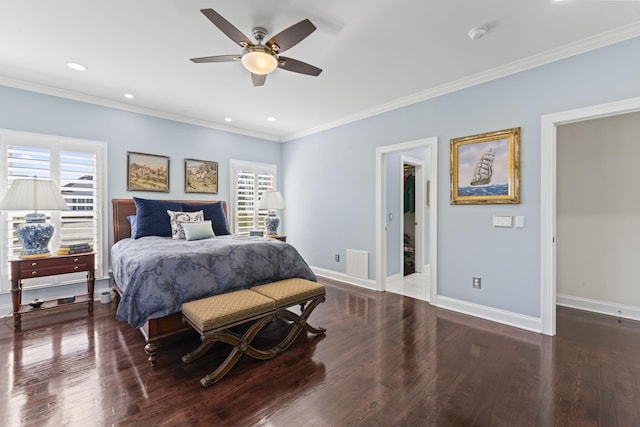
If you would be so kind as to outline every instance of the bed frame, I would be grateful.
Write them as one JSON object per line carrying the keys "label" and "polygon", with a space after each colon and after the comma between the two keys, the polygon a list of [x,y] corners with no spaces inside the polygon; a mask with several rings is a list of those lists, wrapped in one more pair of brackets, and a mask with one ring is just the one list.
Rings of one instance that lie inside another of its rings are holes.
{"label": "bed frame", "polygon": [[[159,318],[151,319],[147,322],[139,329],[144,337],[146,342],[144,349],[152,366],[156,365],[158,351],[161,346],[161,341],[188,332],[194,332],[190,326],[184,324],[182,320],[182,314],[178,312]],[[136,207],[133,199],[112,199],[113,215],[113,227],[114,243],[120,240],[131,237],[131,229],[127,216],[136,214]],[[168,200],[187,204],[189,203],[196,204],[213,203],[218,202],[215,200]],[[117,294],[117,302],[122,294],[122,290],[114,280],[114,287]],[[226,201],[220,201],[226,216],[228,215]]]}

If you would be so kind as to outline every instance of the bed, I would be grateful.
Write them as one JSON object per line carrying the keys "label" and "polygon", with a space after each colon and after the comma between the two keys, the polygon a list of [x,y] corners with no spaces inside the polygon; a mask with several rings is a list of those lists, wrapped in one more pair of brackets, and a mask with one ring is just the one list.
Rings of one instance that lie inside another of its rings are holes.
{"label": "bed", "polygon": [[[258,237],[242,237],[231,235],[218,235],[212,238],[193,241],[148,235],[133,240],[130,218],[137,216],[136,202],[142,211],[147,208],[140,204],[142,199],[112,199],[114,243],[111,250],[111,267],[113,271],[114,287],[118,297],[117,319],[128,323],[142,332],[146,342],[144,349],[152,365],[156,365],[157,353],[163,341],[192,330],[182,322],[181,307],[183,303],[219,294],[294,277],[316,281],[315,275],[293,246],[275,239]],[[220,203],[222,215],[226,215],[226,202],[192,200],[186,201],[174,200],[161,202],[175,203],[189,211],[189,206],[209,205],[215,203]],[[133,231],[140,236],[139,229]]]}

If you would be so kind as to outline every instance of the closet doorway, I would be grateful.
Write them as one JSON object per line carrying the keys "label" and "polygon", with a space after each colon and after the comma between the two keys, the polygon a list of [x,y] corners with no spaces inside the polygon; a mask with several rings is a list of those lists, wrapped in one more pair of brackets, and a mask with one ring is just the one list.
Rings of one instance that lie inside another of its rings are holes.
{"label": "closet doorway", "polygon": [[402,192],[402,222],[401,228],[403,232],[402,249],[402,273],[404,277],[417,273],[421,273],[423,268],[424,261],[422,251],[423,244],[422,221],[418,219],[425,217],[421,213],[421,197],[422,189],[417,189],[424,180],[420,179],[416,180],[418,174],[423,175],[421,162],[418,160],[409,160],[403,156],[403,176],[402,183],[403,187]]}

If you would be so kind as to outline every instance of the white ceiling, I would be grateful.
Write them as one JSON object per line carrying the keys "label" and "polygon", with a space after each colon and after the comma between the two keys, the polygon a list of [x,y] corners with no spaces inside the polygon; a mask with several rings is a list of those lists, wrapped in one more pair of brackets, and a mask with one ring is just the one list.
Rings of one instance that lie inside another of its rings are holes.
{"label": "white ceiling", "polygon": [[[221,0],[0,0],[0,84],[28,89],[275,140],[283,141],[547,62],[640,35],[640,1],[582,0],[327,0],[318,1],[268,0],[225,1]],[[250,75],[239,63],[193,64],[188,58],[238,53],[242,50],[199,12],[203,8],[213,8],[250,38],[252,26],[264,26],[272,35],[307,17],[318,27],[315,32],[284,54],[324,69],[318,78],[278,69],[268,76],[264,87],[252,87]],[[490,28],[484,38],[473,41],[466,35],[470,28],[482,25]],[[87,66],[84,72],[72,71],[65,66],[69,60]],[[125,91],[136,95],[132,101],[122,97]],[[277,118],[275,122],[265,121],[270,116]]]}

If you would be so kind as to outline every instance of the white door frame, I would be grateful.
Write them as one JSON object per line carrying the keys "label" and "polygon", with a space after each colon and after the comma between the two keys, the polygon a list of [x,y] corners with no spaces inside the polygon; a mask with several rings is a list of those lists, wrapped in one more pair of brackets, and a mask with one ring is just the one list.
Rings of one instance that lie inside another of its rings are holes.
{"label": "white door frame", "polygon": [[430,279],[430,292],[429,299],[431,304],[437,305],[437,236],[438,170],[438,137],[432,137],[386,146],[376,148],[376,205],[375,218],[376,254],[376,289],[382,292],[385,288],[385,284],[387,268],[386,261],[387,257],[386,250],[385,209],[386,205],[386,173],[384,165],[385,156],[391,153],[410,150],[418,148],[429,147],[431,152],[430,218],[429,225]]}
{"label": "white door frame", "polygon": [[556,187],[557,126],[565,124],[640,111],[640,97],[614,102],[542,116],[541,167],[541,308],[541,333],[552,336],[556,334],[556,248],[555,244],[556,228]]}
{"label": "white door frame", "polygon": [[[426,193],[425,187],[426,185],[424,177],[424,161],[409,156],[401,155],[401,173],[403,173],[403,165],[408,164],[415,168],[415,219],[414,232],[416,237],[415,242],[415,272],[419,273],[423,271],[424,261],[423,251],[424,243],[424,220],[424,208]],[[400,202],[400,229],[402,234],[405,228],[404,219],[404,199],[401,195]],[[404,258],[403,238],[399,249],[401,266]],[[404,194],[404,182],[401,178],[400,183],[400,195]],[[401,274],[405,273],[401,267]]]}

